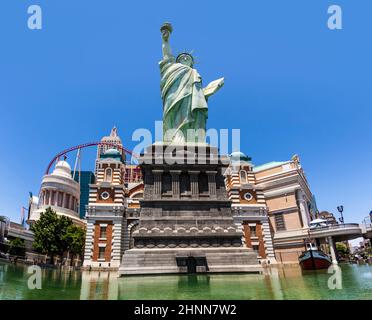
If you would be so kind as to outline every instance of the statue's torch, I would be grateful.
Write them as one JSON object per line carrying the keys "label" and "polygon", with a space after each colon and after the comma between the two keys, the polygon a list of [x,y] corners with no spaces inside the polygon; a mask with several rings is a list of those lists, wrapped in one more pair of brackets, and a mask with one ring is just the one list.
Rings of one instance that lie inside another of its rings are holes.
{"label": "statue's torch", "polygon": [[160,30],[162,34],[163,39],[166,41],[168,40],[170,34],[172,33],[173,29],[171,24],[167,22],[166,22],[161,26]]}

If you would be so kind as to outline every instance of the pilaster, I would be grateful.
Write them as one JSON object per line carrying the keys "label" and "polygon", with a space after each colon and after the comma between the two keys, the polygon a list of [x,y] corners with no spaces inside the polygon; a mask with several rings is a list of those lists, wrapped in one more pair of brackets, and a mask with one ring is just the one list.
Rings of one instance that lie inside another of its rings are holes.
{"label": "pilaster", "polygon": [[180,198],[180,178],[181,170],[171,170],[170,173],[172,177],[172,194],[173,198],[178,199]]}
{"label": "pilaster", "polygon": [[198,178],[200,171],[190,171],[192,170],[188,171],[190,176],[191,192],[192,198],[199,198],[199,191]]}

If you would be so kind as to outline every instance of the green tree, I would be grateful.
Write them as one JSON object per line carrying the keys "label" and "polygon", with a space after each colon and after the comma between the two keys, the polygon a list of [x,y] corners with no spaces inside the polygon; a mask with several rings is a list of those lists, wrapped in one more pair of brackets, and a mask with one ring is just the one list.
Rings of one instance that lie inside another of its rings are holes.
{"label": "green tree", "polygon": [[37,252],[44,254],[50,255],[53,264],[55,254],[56,255],[62,255],[68,248],[68,243],[65,237],[67,230],[73,223],[71,219],[63,216],[59,217],[49,206],[45,212],[41,214],[40,219],[32,225],[31,229],[34,233],[34,241],[33,246]]}
{"label": "green tree", "polygon": [[8,252],[10,255],[21,256],[25,256],[25,247],[24,240],[19,238],[14,238],[10,240],[9,239],[8,245],[9,247]]}
{"label": "green tree", "polygon": [[336,249],[340,254],[345,255],[349,254],[349,250],[346,244],[342,242],[337,242],[336,245]]}
{"label": "green tree", "polygon": [[82,255],[84,249],[85,241],[85,230],[82,228],[75,225],[72,225],[67,228],[67,232],[64,234],[63,239],[65,241],[67,248],[68,256],[71,252],[72,255]]}

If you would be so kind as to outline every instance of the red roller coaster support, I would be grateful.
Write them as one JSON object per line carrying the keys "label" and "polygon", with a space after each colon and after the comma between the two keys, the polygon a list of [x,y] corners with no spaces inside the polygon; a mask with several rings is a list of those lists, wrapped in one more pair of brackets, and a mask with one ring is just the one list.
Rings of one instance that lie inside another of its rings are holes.
{"label": "red roller coaster support", "polygon": [[124,152],[133,156],[134,157],[138,157],[129,150],[121,146],[108,142],[90,142],[92,143],[87,143],[72,147],[61,152],[56,155],[50,162],[48,166],[45,174],[49,174],[51,168],[55,162],[55,161],[61,157],[66,155],[66,154],[79,149],[82,149],[94,146],[105,145],[110,146],[121,149]]}

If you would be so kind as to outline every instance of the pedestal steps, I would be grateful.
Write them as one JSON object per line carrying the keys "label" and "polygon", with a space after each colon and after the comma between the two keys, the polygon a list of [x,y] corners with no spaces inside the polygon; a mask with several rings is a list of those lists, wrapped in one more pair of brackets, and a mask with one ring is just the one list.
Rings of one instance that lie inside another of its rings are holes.
{"label": "pedestal steps", "polygon": [[186,271],[177,266],[176,257],[182,256],[205,257],[206,259],[209,272],[260,272],[262,269],[258,262],[256,253],[246,248],[229,248],[219,247],[205,249],[197,248],[193,249],[189,248],[181,249],[133,249],[126,251],[122,261],[122,265],[119,269],[119,275],[151,274],[166,273],[184,273]]}

